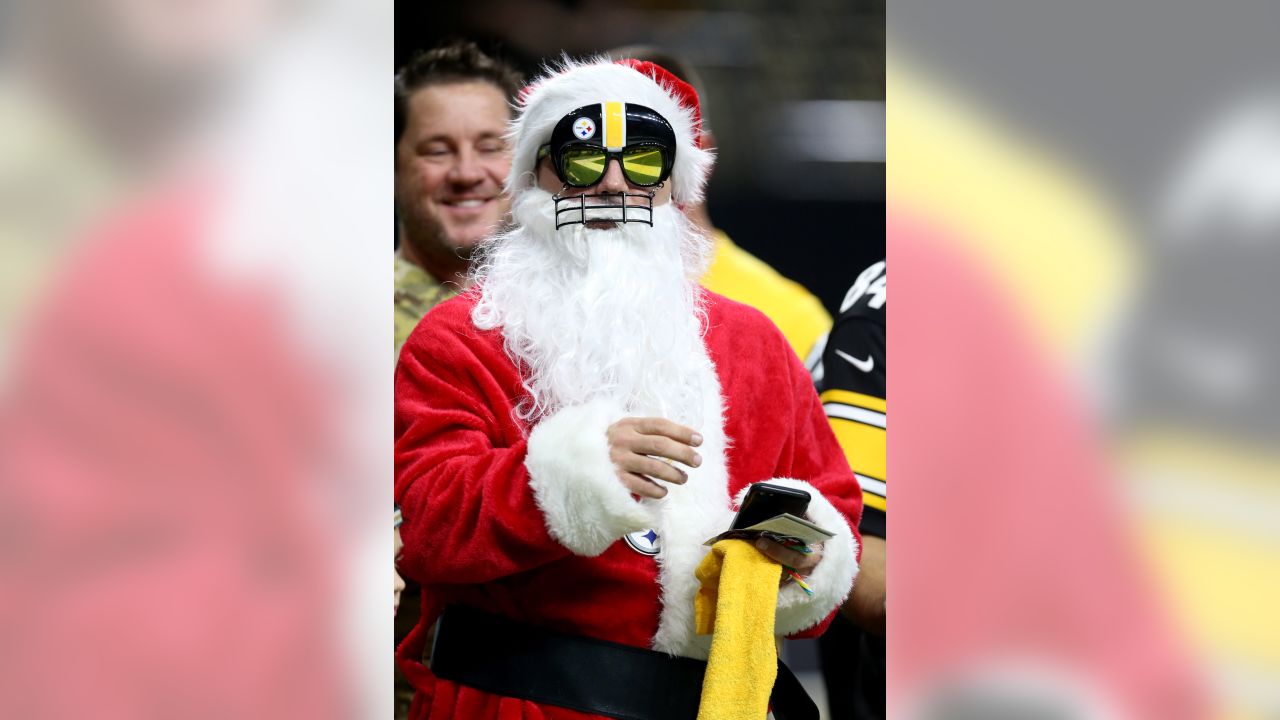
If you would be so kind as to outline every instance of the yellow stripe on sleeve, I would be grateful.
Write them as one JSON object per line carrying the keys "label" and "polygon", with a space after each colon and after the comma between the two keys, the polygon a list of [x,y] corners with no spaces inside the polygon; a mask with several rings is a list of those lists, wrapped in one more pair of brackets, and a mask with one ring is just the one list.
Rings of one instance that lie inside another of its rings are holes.
{"label": "yellow stripe on sleeve", "polygon": [[874,508],[887,513],[886,498],[881,497],[868,492],[863,492],[863,502],[864,506]]}
{"label": "yellow stripe on sleeve", "polygon": [[831,426],[851,468],[855,472],[881,479],[886,478],[886,433],[884,429],[840,418],[830,418]]}
{"label": "yellow stripe on sleeve", "polygon": [[607,149],[614,150],[621,149],[625,142],[623,106],[620,101],[606,101],[604,117],[605,131],[605,144]]}
{"label": "yellow stripe on sleeve", "polygon": [[883,413],[887,412],[887,405],[885,399],[873,396],[841,389],[830,389],[821,393],[820,398],[822,403],[837,402]]}

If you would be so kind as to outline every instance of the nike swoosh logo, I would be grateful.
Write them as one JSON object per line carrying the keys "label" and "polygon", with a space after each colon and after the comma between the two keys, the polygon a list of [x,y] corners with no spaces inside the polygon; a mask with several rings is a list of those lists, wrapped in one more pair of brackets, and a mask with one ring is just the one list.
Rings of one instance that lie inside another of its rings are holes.
{"label": "nike swoosh logo", "polygon": [[834,351],[838,356],[845,360],[863,372],[871,372],[875,366],[874,357],[869,355],[865,360],[860,360],[838,349]]}

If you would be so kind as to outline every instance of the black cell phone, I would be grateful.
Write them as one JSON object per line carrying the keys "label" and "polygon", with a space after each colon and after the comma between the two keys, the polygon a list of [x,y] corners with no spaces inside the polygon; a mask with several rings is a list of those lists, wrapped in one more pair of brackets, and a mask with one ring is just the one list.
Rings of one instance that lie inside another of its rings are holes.
{"label": "black cell phone", "polygon": [[803,518],[811,497],[808,492],[766,483],[755,483],[750,487],[730,529],[744,529],[782,514],[787,513]]}

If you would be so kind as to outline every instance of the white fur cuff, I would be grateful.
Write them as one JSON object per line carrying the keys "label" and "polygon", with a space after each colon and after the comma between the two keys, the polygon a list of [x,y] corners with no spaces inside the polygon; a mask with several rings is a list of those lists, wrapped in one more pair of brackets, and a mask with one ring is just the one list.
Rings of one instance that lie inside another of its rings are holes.
{"label": "white fur cuff", "polygon": [[539,423],[530,433],[525,463],[537,504],[544,514],[549,532],[558,541],[577,555],[593,557],[602,553],[614,542],[627,534],[656,526],[656,520],[651,510],[635,500],[617,477],[615,468],[610,459],[606,433],[610,424],[623,416],[621,409],[605,401],[594,401],[584,405],[566,408]]}
{"label": "white fur cuff", "polygon": [[[836,533],[835,537],[823,543],[823,554],[816,568],[806,579],[815,594],[809,596],[796,583],[788,583],[780,589],[775,624],[775,635],[790,635],[810,628],[822,621],[847,598],[858,571],[856,559],[857,543],[845,517],[815,488],[807,482],[788,478],[774,478],[766,483],[807,491],[812,496],[806,514],[808,519],[826,530]],[[736,497],[736,503],[740,506],[749,485]]]}

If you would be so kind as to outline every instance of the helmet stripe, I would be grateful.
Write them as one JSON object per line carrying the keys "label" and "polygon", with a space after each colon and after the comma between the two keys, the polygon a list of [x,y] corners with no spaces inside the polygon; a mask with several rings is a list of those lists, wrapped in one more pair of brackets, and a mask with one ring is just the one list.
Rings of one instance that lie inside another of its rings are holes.
{"label": "helmet stripe", "polygon": [[608,150],[620,150],[625,144],[626,139],[625,124],[625,115],[622,102],[617,101],[606,101],[604,105],[605,145]]}

